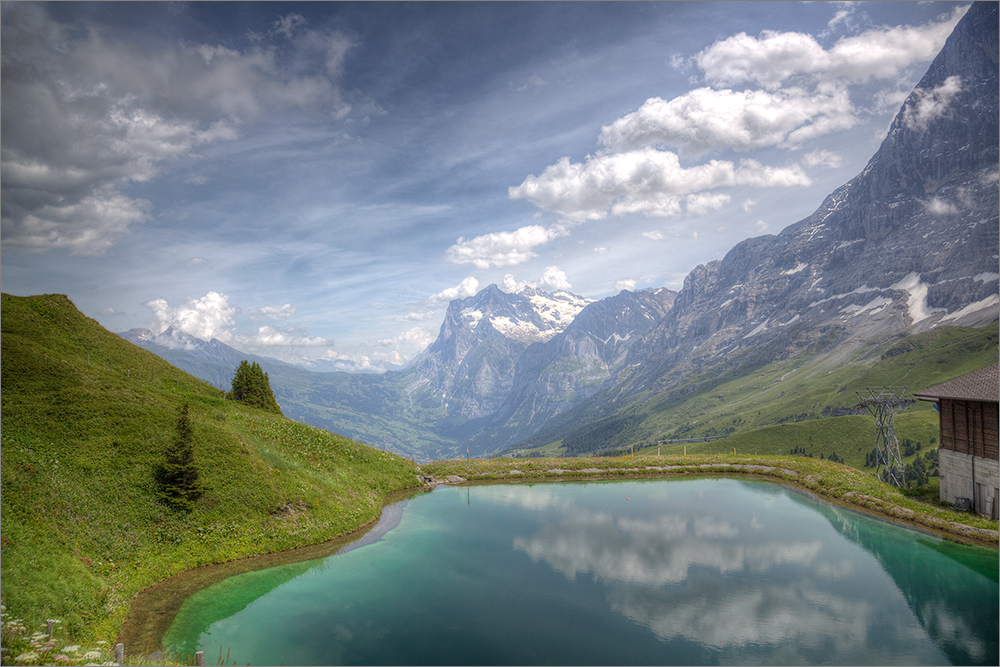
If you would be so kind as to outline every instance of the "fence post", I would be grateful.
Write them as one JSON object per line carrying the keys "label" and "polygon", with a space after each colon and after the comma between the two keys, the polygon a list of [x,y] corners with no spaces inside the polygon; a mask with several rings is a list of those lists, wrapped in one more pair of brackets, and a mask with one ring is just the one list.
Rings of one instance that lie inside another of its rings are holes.
{"label": "fence post", "polygon": [[54,623],[53,619],[47,619],[47,634],[49,639],[51,640],[53,635],[54,627]]}
{"label": "fence post", "polygon": [[122,643],[118,643],[115,648],[115,652],[116,656],[115,659],[117,665],[122,666],[124,663],[124,646]]}
{"label": "fence post", "polygon": [[205,665],[204,658],[204,651],[199,651],[195,653],[195,662],[196,666],[202,667]]}

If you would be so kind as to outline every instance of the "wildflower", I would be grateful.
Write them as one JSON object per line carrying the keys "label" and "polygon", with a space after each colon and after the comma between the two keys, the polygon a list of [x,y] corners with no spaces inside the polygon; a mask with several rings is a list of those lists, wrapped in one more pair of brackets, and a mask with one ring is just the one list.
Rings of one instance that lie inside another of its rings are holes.
{"label": "wildflower", "polygon": [[58,654],[53,657],[54,662],[62,662],[67,663],[71,661],[71,658],[64,654]]}
{"label": "wildflower", "polygon": [[73,653],[77,653],[81,649],[80,645],[72,645],[70,646],[64,647],[64,651],[68,653],[72,652]]}
{"label": "wildflower", "polygon": [[82,656],[82,659],[87,660],[95,660],[101,657],[101,651],[89,651]]}
{"label": "wildflower", "polygon": [[36,660],[39,658],[39,654],[33,651],[28,651],[17,656],[15,659],[16,662],[31,662]]}

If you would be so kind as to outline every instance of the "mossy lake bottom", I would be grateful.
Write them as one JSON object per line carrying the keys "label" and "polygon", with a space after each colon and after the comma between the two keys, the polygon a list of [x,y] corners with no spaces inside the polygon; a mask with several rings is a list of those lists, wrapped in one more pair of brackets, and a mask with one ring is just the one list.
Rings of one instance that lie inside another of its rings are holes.
{"label": "mossy lake bottom", "polygon": [[167,650],[183,657],[202,649],[210,661],[220,655],[237,664],[843,664],[998,664],[998,558],[996,550],[957,544],[816,500],[777,484],[746,479],[689,479],[443,487],[388,508],[376,532],[332,556],[237,575],[199,591],[186,600],[163,639]]}

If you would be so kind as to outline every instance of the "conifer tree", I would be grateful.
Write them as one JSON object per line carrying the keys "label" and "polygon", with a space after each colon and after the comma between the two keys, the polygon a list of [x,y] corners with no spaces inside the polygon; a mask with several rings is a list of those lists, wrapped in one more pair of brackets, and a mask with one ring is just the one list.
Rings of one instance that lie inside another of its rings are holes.
{"label": "conifer tree", "polygon": [[273,412],[281,414],[281,410],[276,401],[269,383],[269,376],[260,366],[257,362],[250,363],[246,360],[242,360],[235,372],[231,390],[227,395],[228,398]]}
{"label": "conifer tree", "polygon": [[192,511],[195,502],[204,494],[204,488],[200,480],[200,475],[194,459],[194,439],[188,414],[189,406],[184,404],[177,426],[177,435],[165,452],[165,460],[157,471],[157,481],[160,486],[160,497],[177,508],[186,511]]}

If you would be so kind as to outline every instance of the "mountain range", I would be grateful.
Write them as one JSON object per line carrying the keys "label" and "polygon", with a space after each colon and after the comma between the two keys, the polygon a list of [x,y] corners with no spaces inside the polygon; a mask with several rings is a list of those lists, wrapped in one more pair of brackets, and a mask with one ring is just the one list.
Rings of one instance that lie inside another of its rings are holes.
{"label": "mountain range", "polygon": [[[623,442],[653,406],[708,390],[719,378],[747,375],[777,361],[803,365],[821,358],[831,364],[855,362],[869,349],[942,326],[980,327],[996,320],[1000,311],[1000,266],[998,90],[998,4],[977,2],[970,8],[892,122],[884,142],[860,174],[828,196],[813,214],[775,234],[748,239],[736,245],[723,259],[693,268],[678,293],[666,288],[623,292],[595,302],[562,290],[551,294],[530,287],[512,295],[491,284],[476,295],[450,303],[437,339],[403,369],[379,375],[320,373],[238,352],[218,341],[203,342],[173,328],[158,334],[134,329],[121,335],[198,377],[225,388],[241,358],[258,361],[269,372],[276,397],[287,416],[420,460],[492,453],[586,440],[581,433],[606,433],[608,442]],[[691,424],[678,424],[675,432],[698,432]]]}

